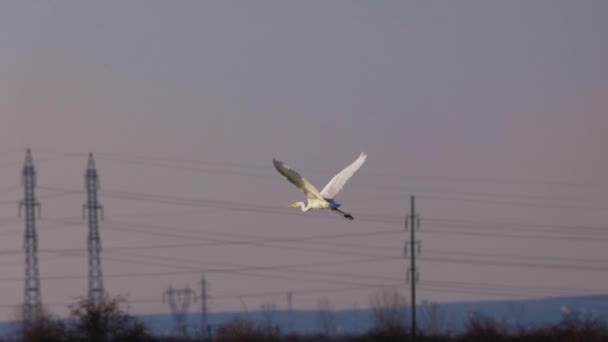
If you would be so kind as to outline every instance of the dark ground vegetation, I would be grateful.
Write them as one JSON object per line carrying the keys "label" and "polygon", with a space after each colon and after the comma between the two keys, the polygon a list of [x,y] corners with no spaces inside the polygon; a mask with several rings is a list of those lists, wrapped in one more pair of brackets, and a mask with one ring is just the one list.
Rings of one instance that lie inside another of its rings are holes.
{"label": "dark ground vegetation", "polygon": [[[197,341],[230,342],[368,342],[398,342],[412,341],[408,330],[404,327],[401,319],[387,311],[378,310],[371,331],[358,335],[340,336],[331,329],[327,329],[328,334],[303,336],[282,333],[275,327],[257,324],[245,318],[238,317],[215,328],[211,337],[155,337],[151,335],[148,328],[120,307],[126,301],[120,297],[105,297],[95,306],[85,298],[70,306],[71,320],[60,320],[47,313],[38,322],[28,325],[16,324],[13,334],[2,339],[0,341],[47,342],[146,342],[150,341],[163,342],[190,342]],[[432,334],[422,330],[418,332],[416,342],[438,342],[442,341],[463,342],[608,342],[608,325],[605,321],[592,317],[572,313],[563,316],[559,323],[532,327],[515,326],[476,314],[469,316],[463,332],[451,333],[442,331]],[[321,318],[331,320],[331,315],[326,312]],[[328,326],[326,322],[320,322],[320,326]]]}

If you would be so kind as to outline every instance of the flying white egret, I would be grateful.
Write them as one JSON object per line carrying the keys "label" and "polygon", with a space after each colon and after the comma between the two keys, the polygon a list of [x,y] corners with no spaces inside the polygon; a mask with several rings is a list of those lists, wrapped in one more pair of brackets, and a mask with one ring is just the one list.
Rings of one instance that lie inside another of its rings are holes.
{"label": "flying white egret", "polygon": [[304,213],[312,209],[330,209],[341,213],[346,218],[352,220],[353,216],[338,209],[342,205],[335,201],[334,197],[341,191],[345,184],[365,162],[367,155],[362,152],[359,157],[351,164],[334,176],[320,192],[305,178],[282,162],[273,158],[273,163],[278,172],[284,176],[293,184],[297,187],[303,190],[307,198],[307,204],[301,201],[289,205],[290,208],[300,207]]}

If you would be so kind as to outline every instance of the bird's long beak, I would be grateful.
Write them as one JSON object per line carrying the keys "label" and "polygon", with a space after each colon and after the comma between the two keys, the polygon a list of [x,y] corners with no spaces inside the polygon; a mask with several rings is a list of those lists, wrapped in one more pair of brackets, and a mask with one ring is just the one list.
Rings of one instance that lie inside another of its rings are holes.
{"label": "bird's long beak", "polygon": [[290,208],[294,208],[298,206],[297,202],[295,203],[293,203],[287,206]]}

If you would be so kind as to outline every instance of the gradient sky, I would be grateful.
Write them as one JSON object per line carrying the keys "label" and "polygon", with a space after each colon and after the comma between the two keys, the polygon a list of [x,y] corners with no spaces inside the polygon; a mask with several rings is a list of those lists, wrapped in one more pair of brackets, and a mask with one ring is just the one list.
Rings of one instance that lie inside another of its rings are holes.
{"label": "gradient sky", "polygon": [[[31,147],[39,177],[37,191],[43,214],[38,222],[42,299],[53,311],[64,315],[66,305],[87,291],[86,224],[81,217],[87,152],[94,152],[101,179],[100,200],[105,206],[105,220],[101,224],[105,286],[111,294],[128,294],[133,313],[166,312],[160,296],[167,286],[198,288],[202,270],[207,271],[212,311],[255,309],[266,302],[285,308],[287,291],[294,291],[294,308],[315,309],[321,296],[329,296],[336,308],[365,307],[376,286],[404,284],[406,263],[402,256],[407,235],[402,222],[413,194],[422,218],[419,299],[446,301],[600,293],[608,289],[608,199],[608,160],[606,156],[608,120],[608,2],[604,1],[257,1],[48,1],[1,1],[0,6],[0,256],[0,318],[8,320],[23,297],[23,220],[17,217],[17,202],[23,197],[19,181],[26,147]],[[302,213],[286,205],[304,196],[272,168],[272,157],[282,160],[320,187],[362,151],[369,153],[368,161],[337,198],[356,219],[351,222],[329,212]]]}

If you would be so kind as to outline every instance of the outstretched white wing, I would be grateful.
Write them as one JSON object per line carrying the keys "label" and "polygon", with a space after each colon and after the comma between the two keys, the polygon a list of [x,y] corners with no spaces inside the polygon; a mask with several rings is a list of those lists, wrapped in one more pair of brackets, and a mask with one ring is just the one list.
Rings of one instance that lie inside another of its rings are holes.
{"label": "outstretched white wing", "polygon": [[365,162],[367,156],[365,153],[361,153],[359,157],[351,164],[335,175],[323,189],[320,193],[324,198],[333,198],[341,191],[345,184]]}
{"label": "outstretched white wing", "polygon": [[293,184],[304,191],[305,195],[310,199],[323,199],[323,196],[319,192],[307,179],[303,177],[298,173],[283,163],[273,158],[273,163],[278,172],[284,176],[288,180]]}

